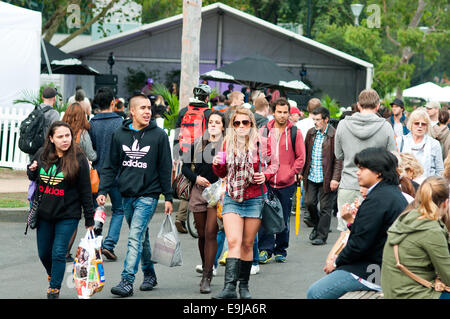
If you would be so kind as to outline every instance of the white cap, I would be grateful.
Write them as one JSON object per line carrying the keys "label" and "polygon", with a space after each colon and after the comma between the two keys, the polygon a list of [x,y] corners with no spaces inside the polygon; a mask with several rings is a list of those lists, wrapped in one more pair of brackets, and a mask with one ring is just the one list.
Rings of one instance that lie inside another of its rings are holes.
{"label": "white cap", "polygon": [[296,101],[292,100],[289,99],[288,102],[291,107],[297,107],[297,105]]}
{"label": "white cap", "polygon": [[436,101],[431,101],[427,103],[426,103],[425,107],[428,108],[439,108],[440,110],[441,106],[440,103]]}

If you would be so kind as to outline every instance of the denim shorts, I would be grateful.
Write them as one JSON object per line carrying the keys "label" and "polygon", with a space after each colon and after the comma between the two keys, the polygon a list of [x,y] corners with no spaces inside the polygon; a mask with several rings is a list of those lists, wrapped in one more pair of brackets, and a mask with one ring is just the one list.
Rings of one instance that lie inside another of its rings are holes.
{"label": "denim shorts", "polygon": [[245,199],[241,202],[237,202],[232,199],[226,192],[223,203],[223,208],[222,215],[229,213],[235,213],[239,215],[244,218],[244,217],[253,218],[257,218],[261,219],[262,200],[262,196],[258,196],[253,198]]}

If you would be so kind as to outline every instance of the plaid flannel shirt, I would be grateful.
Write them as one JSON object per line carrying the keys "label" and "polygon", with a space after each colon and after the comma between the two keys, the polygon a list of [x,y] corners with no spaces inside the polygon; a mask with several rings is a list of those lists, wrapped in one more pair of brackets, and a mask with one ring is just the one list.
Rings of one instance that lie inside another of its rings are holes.
{"label": "plaid flannel shirt", "polygon": [[227,165],[229,169],[228,184],[228,193],[230,197],[234,200],[241,203],[244,199],[244,192],[248,185],[254,182],[253,177],[254,173],[253,164],[249,153],[243,154],[236,155],[233,162]]}
{"label": "plaid flannel shirt", "polygon": [[328,124],[326,128],[322,134],[320,130],[316,130],[316,133],[312,150],[310,171],[307,179],[315,183],[323,183],[323,171],[322,158],[323,160],[322,151],[322,146],[323,142],[328,130]]}

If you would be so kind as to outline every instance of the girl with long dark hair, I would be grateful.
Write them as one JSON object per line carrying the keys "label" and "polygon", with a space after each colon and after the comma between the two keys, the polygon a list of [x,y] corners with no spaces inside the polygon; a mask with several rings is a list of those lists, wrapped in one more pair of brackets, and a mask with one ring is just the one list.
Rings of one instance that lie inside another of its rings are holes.
{"label": "girl with long dark hair", "polygon": [[65,259],[68,245],[71,237],[78,225],[83,207],[86,229],[92,229],[94,224],[94,211],[92,199],[89,169],[89,165],[86,158],[78,145],[74,142],[72,130],[66,122],[56,121],[50,127],[44,145],[36,154],[27,168],[27,172],[29,179],[37,182],[37,188],[34,196],[41,198],[37,213],[38,217],[37,236],[38,255],[48,275],[49,287],[47,291],[47,298],[52,299],[58,298],[65,271]]}
{"label": "girl with long dark hair", "polygon": [[217,217],[217,208],[208,206],[207,201],[202,197],[202,193],[205,188],[216,182],[219,178],[212,172],[212,159],[219,151],[222,144],[225,125],[225,119],[222,113],[218,111],[213,111],[209,117],[205,134],[205,138],[197,143],[194,143],[191,149],[192,154],[191,158],[194,165],[194,170],[191,169],[191,163],[183,163],[182,172],[193,184],[191,195],[189,202],[189,208],[194,214],[195,223],[198,231],[198,246],[202,262],[202,279],[200,283],[200,293],[211,293],[210,283],[213,275],[213,266],[217,250],[217,234],[218,230]]}

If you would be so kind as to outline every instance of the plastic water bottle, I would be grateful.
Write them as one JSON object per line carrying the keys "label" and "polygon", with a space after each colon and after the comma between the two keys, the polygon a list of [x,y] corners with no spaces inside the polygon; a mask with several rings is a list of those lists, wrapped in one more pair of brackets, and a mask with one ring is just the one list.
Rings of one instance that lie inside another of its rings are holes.
{"label": "plastic water bottle", "polygon": [[94,225],[94,232],[96,236],[100,236],[102,233],[102,231],[103,225],[105,221],[106,215],[105,211],[104,206],[98,206],[96,210],[95,209],[94,220],[95,224]]}

